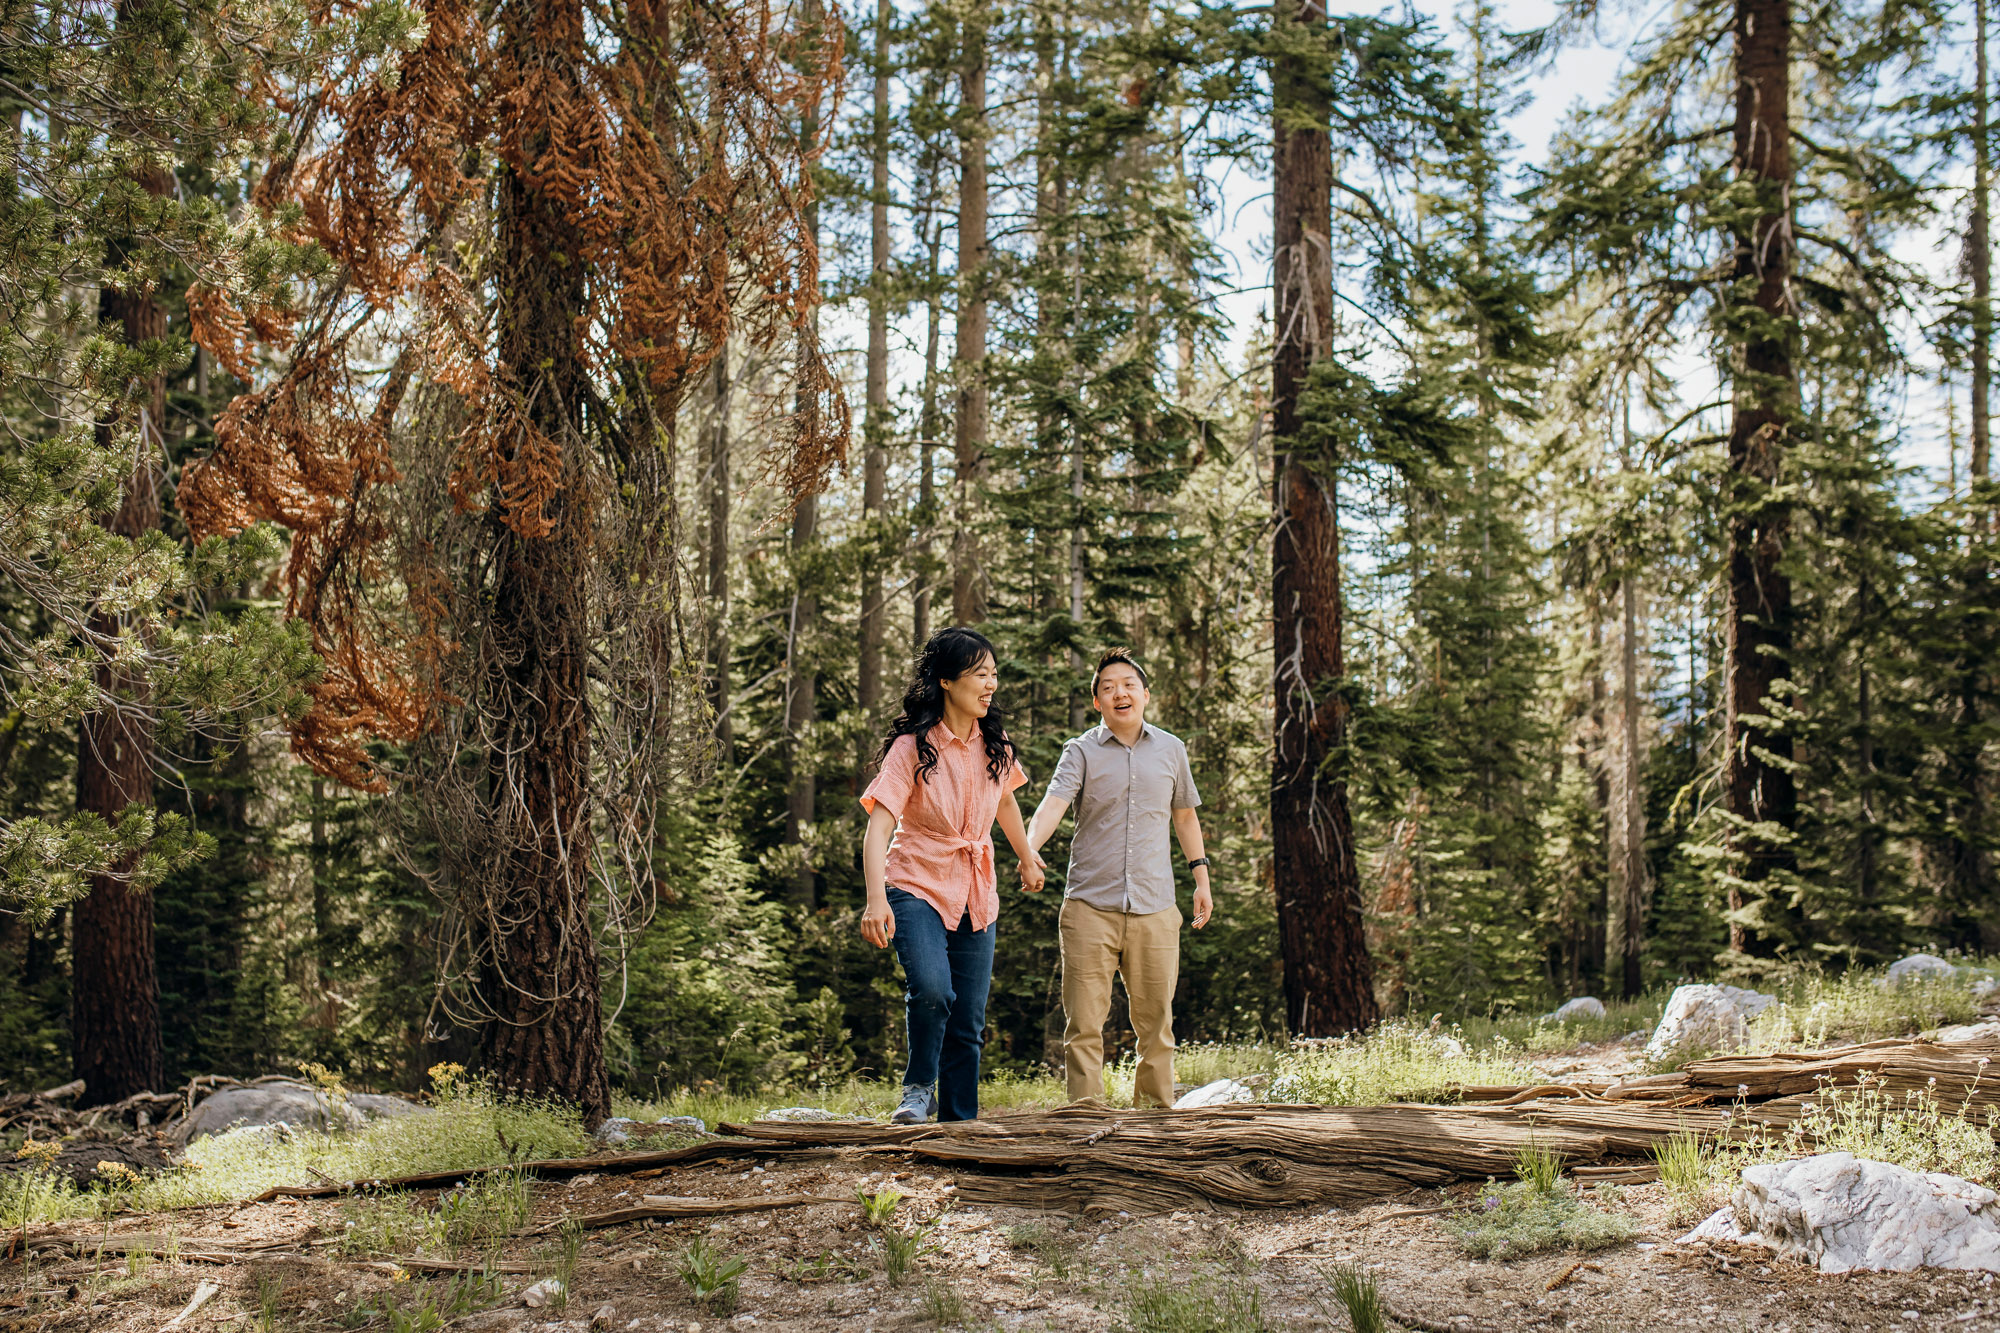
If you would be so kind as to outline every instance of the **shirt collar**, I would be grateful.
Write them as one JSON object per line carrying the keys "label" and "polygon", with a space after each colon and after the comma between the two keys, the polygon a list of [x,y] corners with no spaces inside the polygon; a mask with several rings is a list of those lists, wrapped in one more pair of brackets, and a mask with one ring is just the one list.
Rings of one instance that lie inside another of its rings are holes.
{"label": "shirt collar", "polygon": [[948,743],[970,748],[975,742],[983,744],[983,734],[976,725],[970,737],[961,740],[944,722],[939,721],[928,736],[934,748],[940,748]]}
{"label": "shirt collar", "polygon": [[[1097,738],[1099,744],[1115,744],[1119,743],[1115,734],[1108,724],[1101,723],[1094,729],[1098,733]],[[1153,734],[1155,729],[1151,723],[1142,723],[1141,732],[1134,744],[1149,739]]]}

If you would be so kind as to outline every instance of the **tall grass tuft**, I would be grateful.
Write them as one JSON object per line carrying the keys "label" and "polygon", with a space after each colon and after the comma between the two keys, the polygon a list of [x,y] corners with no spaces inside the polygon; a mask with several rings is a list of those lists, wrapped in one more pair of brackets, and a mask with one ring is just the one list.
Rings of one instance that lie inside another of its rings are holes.
{"label": "tall grass tuft", "polygon": [[1384,1333],[1387,1327],[1379,1288],[1373,1276],[1355,1262],[1333,1270],[1331,1277],[1332,1295],[1345,1312],[1354,1333]]}

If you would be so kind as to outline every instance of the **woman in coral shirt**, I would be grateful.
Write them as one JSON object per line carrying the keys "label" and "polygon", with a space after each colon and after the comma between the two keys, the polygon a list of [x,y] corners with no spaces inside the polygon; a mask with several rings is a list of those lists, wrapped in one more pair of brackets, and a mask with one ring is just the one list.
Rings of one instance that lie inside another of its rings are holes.
{"label": "woman in coral shirt", "polygon": [[909,1062],[894,1123],[977,1119],[979,1069],[999,904],[991,829],[996,818],[1021,863],[1023,888],[1038,892],[1044,879],[1039,858],[1030,850],[1014,792],[1028,781],[991,701],[999,680],[992,643],[969,628],[946,628],[931,636],[918,657],[901,708],[878,754],[879,773],[860,799],[870,819],[862,851],[867,900],[860,933],[879,949],[893,942],[906,974]]}

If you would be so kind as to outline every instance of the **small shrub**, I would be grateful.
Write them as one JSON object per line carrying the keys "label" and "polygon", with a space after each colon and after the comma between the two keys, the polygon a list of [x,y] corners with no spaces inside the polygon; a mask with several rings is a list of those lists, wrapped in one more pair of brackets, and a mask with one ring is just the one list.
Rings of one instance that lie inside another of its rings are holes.
{"label": "small shrub", "polygon": [[1818,1152],[1847,1151],[1858,1157],[1895,1164],[1918,1172],[1942,1172],[1987,1184],[1996,1175],[1996,1156],[1992,1133],[1992,1114],[1982,1116],[1972,1110],[1968,1100],[1955,1109],[1943,1106],[1932,1088],[1911,1090],[1898,1097],[1875,1085],[1864,1071],[1856,1088],[1824,1087],[1787,1133],[1793,1151]]}
{"label": "small shrub", "polygon": [[1182,1279],[1169,1275],[1127,1281],[1123,1301],[1124,1329],[1131,1333],[1270,1333],[1274,1328],[1262,1311],[1260,1290],[1248,1284],[1219,1282],[1209,1278]]}
{"label": "small shrub", "polygon": [[748,1268],[748,1260],[741,1256],[723,1254],[704,1237],[696,1236],[681,1252],[676,1261],[677,1271],[693,1299],[718,1315],[726,1313],[734,1308],[740,1296],[740,1279]]}
{"label": "small shrub", "polygon": [[929,1234],[930,1227],[917,1227],[907,1231],[893,1226],[885,1226],[881,1233],[881,1241],[884,1273],[891,1286],[900,1286],[907,1280]]}
{"label": "small shrub", "polygon": [[1604,1212],[1581,1201],[1569,1186],[1560,1183],[1552,1190],[1541,1190],[1524,1183],[1499,1188],[1489,1184],[1473,1209],[1449,1219],[1445,1225],[1464,1253],[1471,1257],[1509,1259],[1560,1249],[1591,1251],[1622,1243],[1634,1236],[1636,1228],[1628,1217]]}
{"label": "small shrub", "polygon": [[1354,1333],[1385,1333],[1386,1325],[1379,1288],[1373,1277],[1358,1264],[1346,1264],[1334,1271],[1331,1280],[1333,1297],[1346,1313]]}
{"label": "small shrub", "polygon": [[905,1196],[895,1188],[886,1188],[874,1193],[857,1188],[856,1197],[863,1209],[864,1222],[869,1226],[882,1227],[888,1223]]}

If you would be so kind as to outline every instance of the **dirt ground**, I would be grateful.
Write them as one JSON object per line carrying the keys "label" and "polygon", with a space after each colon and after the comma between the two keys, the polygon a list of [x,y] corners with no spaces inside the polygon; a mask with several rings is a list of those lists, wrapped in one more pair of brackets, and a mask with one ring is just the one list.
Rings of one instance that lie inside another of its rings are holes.
{"label": "dirt ground", "polygon": [[[1135,1292],[1152,1289],[1257,1292],[1267,1327],[1342,1330],[1349,1325],[1330,1298],[1328,1268],[1351,1261],[1368,1266],[1393,1310],[1439,1328],[1622,1330],[1673,1328],[1725,1330],[2000,1329],[2000,1293],[1989,1275],[1936,1272],[1825,1277],[1796,1265],[1677,1248],[1658,1186],[1629,1187],[1622,1200],[1643,1229],[1637,1242],[1592,1255],[1481,1263],[1459,1257],[1433,1215],[1398,1215],[1439,1205],[1435,1192],[1357,1208],[1082,1220],[1019,1209],[956,1206],[951,1179],[888,1154],[852,1151],[816,1157],[701,1165],[643,1181],[613,1174],[535,1186],[537,1222],[632,1205],[644,1192],[717,1198],[789,1192],[844,1199],[891,1185],[907,1195],[893,1222],[932,1227],[912,1273],[897,1287],[885,1280],[879,1234],[850,1202],[704,1221],[640,1224],[585,1233],[564,1309],[524,1307],[521,1295],[548,1263],[547,1239],[510,1242],[501,1304],[479,1312],[408,1327],[515,1333],[599,1330],[823,1330],[847,1333],[938,1328],[942,1313],[962,1328],[1088,1330],[1125,1328]],[[355,1313],[387,1295],[408,1307],[449,1278],[399,1275],[388,1259],[343,1255],[339,1239],[355,1204],[318,1199],[215,1208],[66,1226],[88,1253],[106,1236],[175,1234],[180,1258],[39,1256],[0,1266],[0,1330],[135,1332],[164,1329],[204,1281],[222,1289],[177,1329],[208,1330],[388,1328],[388,1316]],[[718,1315],[691,1302],[673,1261],[695,1235],[751,1260],[735,1310]],[[191,1261],[204,1246],[282,1245],[258,1256],[222,1263]]]}

